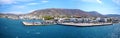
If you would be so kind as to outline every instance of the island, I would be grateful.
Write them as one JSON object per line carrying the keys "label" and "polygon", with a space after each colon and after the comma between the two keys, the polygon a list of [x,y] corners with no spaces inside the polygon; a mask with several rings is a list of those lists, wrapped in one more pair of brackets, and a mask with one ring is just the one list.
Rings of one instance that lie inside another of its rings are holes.
{"label": "island", "polygon": [[20,19],[25,20],[34,20],[32,19],[37,20],[43,20],[43,22],[34,22],[36,21],[30,22],[22,21],[22,23],[26,26],[36,26],[37,25],[38,26],[45,25],[60,24],[68,26],[68,25],[79,26],[97,26],[106,25],[110,25],[115,23],[119,23],[120,21],[120,15],[115,16],[113,17],[109,15],[103,15],[95,11],[92,11],[88,12],[78,9],[70,9],[56,8],[50,8],[46,9],[36,10],[30,13],[26,14],[18,14],[20,15],[13,14],[0,14],[0,17],[3,18],[8,18],[16,20]]}

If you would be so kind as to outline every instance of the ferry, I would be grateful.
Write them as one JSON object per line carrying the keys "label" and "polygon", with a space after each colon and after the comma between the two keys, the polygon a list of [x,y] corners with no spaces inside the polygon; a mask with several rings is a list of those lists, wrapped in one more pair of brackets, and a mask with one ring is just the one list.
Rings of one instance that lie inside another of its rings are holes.
{"label": "ferry", "polygon": [[39,25],[51,25],[56,23],[50,22],[25,22],[23,21],[22,23],[27,26]]}
{"label": "ferry", "polygon": [[60,23],[63,25],[67,25],[72,26],[70,25],[75,26],[96,26],[107,25],[112,25],[114,23]]}
{"label": "ferry", "polygon": [[23,22],[24,25],[43,25],[39,22]]}

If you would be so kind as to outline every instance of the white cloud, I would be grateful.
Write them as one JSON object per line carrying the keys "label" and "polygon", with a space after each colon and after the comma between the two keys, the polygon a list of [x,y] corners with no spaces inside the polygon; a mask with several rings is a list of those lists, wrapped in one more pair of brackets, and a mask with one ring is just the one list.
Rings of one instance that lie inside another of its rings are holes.
{"label": "white cloud", "polygon": [[15,0],[13,1],[20,2],[31,2],[35,0]]}
{"label": "white cloud", "polygon": [[18,5],[14,5],[8,8],[8,9],[12,11],[14,11],[19,10],[17,11],[23,10],[27,8],[26,6]]}
{"label": "white cloud", "polygon": [[50,2],[47,0],[43,0],[40,2],[45,3]]}
{"label": "white cloud", "polygon": [[31,10],[28,12],[32,12],[36,10]]}
{"label": "white cloud", "polygon": [[50,1],[46,0],[41,0],[37,2],[34,2],[38,0],[36,0],[0,0],[0,4],[2,5],[7,4],[16,4],[23,3],[27,3],[22,5],[34,5],[47,3]]}
{"label": "white cloud", "polygon": [[95,0],[82,0],[80,1],[87,2],[95,2]]}
{"label": "white cloud", "polygon": [[7,13],[14,14],[25,14],[25,13],[18,11],[10,11],[8,12],[3,12],[7,14]]}
{"label": "white cloud", "polygon": [[102,4],[101,3],[103,2],[100,0],[80,0],[84,2],[96,3]]}
{"label": "white cloud", "polygon": [[29,5],[36,5],[40,3],[28,3],[30,4],[26,4]]}
{"label": "white cloud", "polygon": [[97,0],[97,2],[101,4],[103,2],[101,0]]}
{"label": "white cloud", "polygon": [[43,0],[39,2],[32,2],[25,5],[34,5],[43,4],[49,2],[48,0]]}
{"label": "white cloud", "polygon": [[26,6],[15,5],[11,8],[18,9],[24,9]]}
{"label": "white cloud", "polygon": [[42,0],[39,2],[32,2],[25,5],[34,5],[41,4],[48,3],[50,1],[46,0]]}
{"label": "white cloud", "polygon": [[120,0],[111,0],[118,5],[120,5]]}
{"label": "white cloud", "polygon": [[11,4],[15,3],[14,0],[0,0],[0,4]]}
{"label": "white cloud", "polygon": [[30,2],[35,0],[0,0],[0,4],[14,4],[24,2]]}

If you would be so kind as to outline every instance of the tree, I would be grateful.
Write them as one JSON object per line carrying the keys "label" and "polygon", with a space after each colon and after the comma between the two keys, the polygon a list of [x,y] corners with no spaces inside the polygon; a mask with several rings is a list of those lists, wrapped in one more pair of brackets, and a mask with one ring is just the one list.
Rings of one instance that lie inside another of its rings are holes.
{"label": "tree", "polygon": [[110,18],[106,20],[109,22],[112,22],[112,19]]}
{"label": "tree", "polygon": [[55,18],[51,16],[43,16],[44,20],[50,20]]}

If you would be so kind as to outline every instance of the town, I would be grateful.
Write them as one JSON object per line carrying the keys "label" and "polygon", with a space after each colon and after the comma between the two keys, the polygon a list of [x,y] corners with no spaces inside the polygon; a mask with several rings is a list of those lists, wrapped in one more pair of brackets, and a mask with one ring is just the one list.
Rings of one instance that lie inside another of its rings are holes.
{"label": "town", "polygon": [[107,25],[115,23],[119,23],[120,21],[120,19],[116,18],[118,17],[92,17],[78,16],[68,16],[70,17],[66,16],[34,16],[30,15],[32,16],[28,15],[23,15],[19,16],[21,15],[17,16],[11,15],[7,15],[5,16],[1,16],[5,18],[15,19],[18,20],[16,19],[30,20],[42,20],[46,22],[22,22],[26,25],[43,25],[56,24],[61,24],[68,25],[72,25],[83,26],[81,25],[85,26],[98,25]]}

